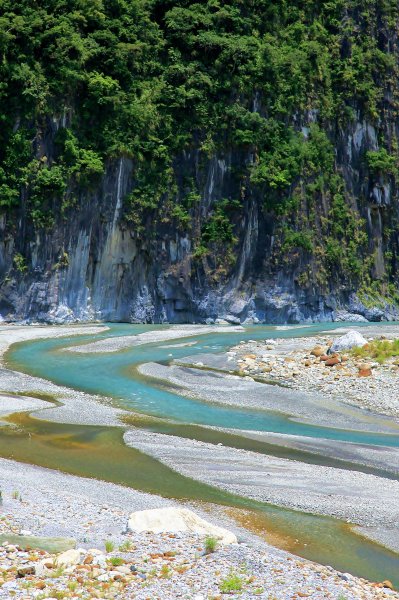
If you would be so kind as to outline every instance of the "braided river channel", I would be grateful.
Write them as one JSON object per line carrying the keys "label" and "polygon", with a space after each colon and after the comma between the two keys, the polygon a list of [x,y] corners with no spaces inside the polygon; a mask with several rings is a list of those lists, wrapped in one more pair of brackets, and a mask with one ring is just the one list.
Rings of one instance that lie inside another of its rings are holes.
{"label": "braided river channel", "polygon": [[[384,434],[372,427],[361,430],[340,429],[297,421],[279,412],[216,404],[199,400],[201,389],[195,398],[187,397],[156,380],[140,374],[136,368],[141,364],[151,362],[165,364],[188,355],[221,353],[243,340],[308,336],[336,328],[337,324],[281,327],[257,326],[245,327],[240,331],[223,330],[171,340],[124,347],[120,351],[90,353],[65,351],[68,347],[116,336],[129,336],[170,327],[151,325],[109,324],[109,329],[100,334],[36,340],[13,345],[6,355],[7,367],[75,389],[112,399],[115,406],[131,412],[133,425],[150,431],[232,447],[309,463],[372,473],[381,477],[396,478],[394,474],[310,452],[292,449],[236,435],[231,430],[269,432],[332,440],[338,445],[345,442],[376,446],[399,447],[399,433]],[[376,581],[390,579],[399,588],[399,555],[363,537],[348,523],[334,518],[306,513],[260,502],[234,494],[181,475],[156,459],[125,444],[123,440],[124,427],[77,425],[47,421],[21,412],[7,417],[16,427],[0,426],[0,456],[114,483],[184,501],[197,502],[208,508],[217,505],[250,529],[274,544],[303,557]],[[210,428],[216,426],[230,429],[229,433]]]}

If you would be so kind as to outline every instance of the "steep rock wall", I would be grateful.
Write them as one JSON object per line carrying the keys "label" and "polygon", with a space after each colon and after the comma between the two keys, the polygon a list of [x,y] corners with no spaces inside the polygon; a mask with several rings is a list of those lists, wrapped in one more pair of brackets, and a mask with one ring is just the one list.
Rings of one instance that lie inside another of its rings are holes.
{"label": "steep rock wall", "polygon": [[[194,231],[185,231],[174,222],[151,224],[151,214],[146,223],[146,231],[139,235],[124,217],[126,212],[125,200],[135,181],[134,165],[130,159],[122,158],[107,165],[106,172],[99,185],[89,193],[82,196],[66,218],[59,217],[51,231],[35,232],[23,207],[16,222],[3,216],[0,225],[0,313],[4,319],[59,322],[96,320],[136,322],[186,322],[225,319],[232,322],[263,322],[278,323],[365,317],[372,320],[397,318],[397,311],[394,305],[366,306],[356,298],[355,290],[337,286],[298,285],[297,275],[310,260],[307,252],[296,249],[290,262],[282,263],[275,251],[278,217],[263,211],[261,200],[250,186],[244,198],[245,208],[235,224],[236,240],[234,248],[235,260],[223,277],[215,279],[211,265],[212,257],[193,258]],[[391,181],[374,181],[362,171],[364,151],[378,149],[375,128],[363,121],[357,121],[350,130],[338,132],[335,144],[337,167],[345,177],[348,197],[359,217],[364,216],[376,277],[385,271],[382,221],[397,218],[398,202]],[[177,161],[176,172],[193,172],[201,190],[201,199],[195,210],[199,229],[222,198],[233,197],[239,193],[240,180],[235,175],[241,163],[251,160],[250,156],[236,156],[231,152],[208,160],[199,167],[198,152],[194,150]],[[20,273],[12,261],[17,249],[27,260],[26,268]],[[397,242],[397,231],[393,240],[393,247]],[[367,199],[361,204],[357,198]]]}

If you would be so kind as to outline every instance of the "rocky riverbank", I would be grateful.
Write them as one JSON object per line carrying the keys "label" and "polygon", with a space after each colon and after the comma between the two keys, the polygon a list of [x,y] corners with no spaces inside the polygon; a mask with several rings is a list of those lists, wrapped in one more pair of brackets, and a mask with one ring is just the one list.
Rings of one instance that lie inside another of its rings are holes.
{"label": "rocky riverbank", "polygon": [[100,547],[70,549],[59,554],[31,548],[14,537],[20,526],[14,523],[12,515],[4,515],[0,524],[0,533],[12,536],[12,542],[4,541],[0,546],[0,598],[21,600],[70,598],[75,600],[101,598],[107,599],[164,600],[220,600],[227,598],[278,600],[309,598],[316,600],[378,600],[399,598],[399,594],[393,591],[390,581],[373,584],[345,573],[338,573],[331,568],[311,563],[267,547],[254,547],[245,543],[225,545],[220,544],[213,538],[191,533],[120,533],[116,544],[108,538]]}
{"label": "rocky riverbank", "polygon": [[[399,362],[397,357],[391,357],[381,364],[372,359],[360,358],[348,351],[327,354],[336,337],[329,335],[319,335],[314,337],[290,339],[267,339],[263,341],[255,341],[243,342],[231,349],[229,355],[234,361],[240,374],[265,381],[283,384],[295,390],[312,393],[316,392],[325,398],[339,398],[348,403],[380,413],[399,418]],[[361,330],[369,342],[378,339],[394,339],[399,336],[399,330],[393,326],[381,331],[372,328]]]}

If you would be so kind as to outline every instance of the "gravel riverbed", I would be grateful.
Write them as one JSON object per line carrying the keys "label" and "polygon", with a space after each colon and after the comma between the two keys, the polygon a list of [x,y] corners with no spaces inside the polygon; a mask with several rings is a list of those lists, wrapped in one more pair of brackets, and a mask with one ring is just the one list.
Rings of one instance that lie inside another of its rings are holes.
{"label": "gravel riverbed", "polygon": [[[222,519],[217,509],[205,518],[234,530],[238,535],[240,543],[216,548],[215,552],[206,554],[204,537],[192,534],[152,534],[126,533],[127,518],[132,511],[175,504],[162,498],[112,484],[0,459],[0,486],[3,498],[1,510],[0,536],[22,536],[0,546],[0,598],[29,599],[96,598],[173,600],[177,598],[196,600],[216,600],[226,598],[277,600],[296,600],[303,598],[341,600],[399,598],[388,583],[375,584],[296,557],[269,545],[235,526],[231,520]],[[112,407],[112,402],[5,369],[0,369],[0,415],[14,410],[36,410],[36,416],[54,421],[89,424],[120,425],[120,416],[124,413]],[[0,327],[0,354],[16,341],[77,333],[90,333],[89,328],[65,327]],[[73,538],[79,551],[75,562],[60,568],[56,553],[23,548],[30,536]],[[33,397],[35,391],[55,395],[62,405],[43,409],[48,403]],[[391,503],[388,491],[383,506]],[[138,444],[139,433],[130,433]],[[188,460],[190,453],[187,448],[183,448]],[[201,514],[201,507],[191,506],[195,510]],[[241,458],[249,454],[238,451]],[[363,478],[357,489],[360,494]]]}

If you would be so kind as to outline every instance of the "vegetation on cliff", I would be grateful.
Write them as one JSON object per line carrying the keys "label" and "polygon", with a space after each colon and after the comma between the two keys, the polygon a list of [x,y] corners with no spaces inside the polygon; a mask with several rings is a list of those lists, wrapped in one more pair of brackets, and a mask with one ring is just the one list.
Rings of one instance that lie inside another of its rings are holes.
{"label": "vegetation on cliff", "polygon": [[[395,49],[399,8],[396,0],[291,0],[245,0],[192,2],[161,0],[45,0],[39,3],[29,0],[0,0],[0,210],[14,216],[24,205],[35,229],[51,228],[56,219],[68,217],[81,196],[96,185],[108,162],[124,154],[134,161],[134,186],[126,202],[126,220],[138,236],[165,221],[192,235],[197,260],[205,258],[219,275],[229,270],[238,240],[236,230],[250,198],[256,200],[265,216],[277,217],[274,233],[276,241],[271,268],[285,256],[290,264],[298,255],[307,257],[297,280],[302,287],[314,282],[321,286],[332,280],[366,286],[372,283],[374,258],[361,206],[368,198],[352,198],[337,159],[336,138],[355,121],[372,123],[377,132],[378,147],[365,152],[359,170],[363,177],[395,188],[399,165],[396,135],[383,122],[397,115],[398,56]],[[196,173],[181,169],[181,156],[197,150],[199,165],[230,150],[242,159],[231,175],[236,182],[234,197],[221,198],[204,219],[198,209],[204,184]],[[383,281],[395,280],[396,256],[389,241],[394,239],[392,214],[383,232],[386,264]]]}

